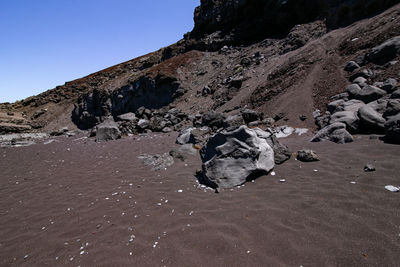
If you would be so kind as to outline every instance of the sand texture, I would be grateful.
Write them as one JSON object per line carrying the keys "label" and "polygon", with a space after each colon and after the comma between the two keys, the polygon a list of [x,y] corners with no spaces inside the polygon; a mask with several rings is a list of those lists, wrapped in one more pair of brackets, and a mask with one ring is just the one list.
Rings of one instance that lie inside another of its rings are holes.
{"label": "sand texture", "polygon": [[[90,139],[58,137],[51,143],[45,142],[27,147],[0,149],[0,266],[277,266],[397,266],[400,261],[400,194],[384,190],[386,185],[400,186],[400,147],[386,144],[379,140],[372,140],[367,136],[357,136],[353,144],[339,145],[330,142],[318,143],[306,142],[311,136],[291,137],[282,140],[293,151],[304,148],[314,149],[320,158],[319,162],[305,163],[292,159],[274,169],[276,175],[264,176],[241,187],[216,193],[197,184],[194,173],[200,166],[199,156],[188,156],[185,162],[175,160],[175,164],[165,170],[153,171],[136,157],[142,154],[161,154],[179,146],[173,144],[177,134],[130,137],[108,143],[97,143]],[[377,167],[375,172],[365,173],[363,169],[368,162]]]}

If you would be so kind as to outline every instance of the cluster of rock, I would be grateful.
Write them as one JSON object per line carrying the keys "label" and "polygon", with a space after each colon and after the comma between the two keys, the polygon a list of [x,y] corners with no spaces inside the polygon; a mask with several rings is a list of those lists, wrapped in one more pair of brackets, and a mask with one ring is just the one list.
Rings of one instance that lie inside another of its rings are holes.
{"label": "cluster of rock", "polygon": [[[121,120],[126,120],[123,116],[127,113],[134,112],[141,118],[143,111],[147,112],[146,108],[155,110],[160,109],[172,103],[174,99],[183,95],[187,91],[181,87],[176,78],[158,73],[154,78],[150,75],[145,75],[138,78],[115,90],[96,89],[92,92],[81,96],[75,105],[72,114],[73,121],[79,128],[84,130],[92,128],[111,116],[117,119],[118,116],[122,115]],[[148,117],[152,114],[144,114]]]}
{"label": "cluster of rock", "polygon": [[199,182],[213,188],[229,188],[240,185],[259,176],[267,173],[273,169],[276,164],[280,164],[291,158],[291,153],[287,147],[279,142],[272,129],[268,128],[264,131],[257,127],[260,125],[268,125],[272,123],[270,118],[263,119],[263,114],[253,110],[247,109],[243,109],[240,114],[228,116],[215,112],[210,112],[202,116],[198,114],[193,121],[193,125],[185,128],[181,131],[176,141],[178,144],[185,145],[190,144],[200,149],[200,154],[203,162],[201,171],[197,173]]}
{"label": "cluster of rock", "polygon": [[175,107],[170,109],[164,108],[157,110],[152,110],[141,107],[134,112],[136,113],[131,112],[119,115],[115,119],[111,116],[104,119],[104,121],[98,125],[92,130],[91,135],[96,137],[96,141],[105,141],[118,139],[123,135],[135,135],[141,133],[159,132],[168,133],[172,131],[178,131],[185,125],[189,123],[189,116]]}
{"label": "cluster of rock", "polygon": [[[320,131],[313,137],[312,141],[330,140],[337,143],[353,142],[353,138],[351,134],[364,133],[369,134],[373,133],[378,134],[385,134],[385,139],[389,142],[400,143],[400,88],[396,79],[390,78],[384,81],[372,83],[373,71],[367,68],[362,68],[356,61],[352,61],[345,65],[345,70],[350,73],[350,80],[352,84],[347,87],[344,93],[332,97],[333,102],[328,104],[326,113],[315,112],[314,117]],[[371,50],[373,51],[366,55],[365,59],[371,62],[384,63],[394,58],[399,54],[400,48],[400,37],[396,37]]]}

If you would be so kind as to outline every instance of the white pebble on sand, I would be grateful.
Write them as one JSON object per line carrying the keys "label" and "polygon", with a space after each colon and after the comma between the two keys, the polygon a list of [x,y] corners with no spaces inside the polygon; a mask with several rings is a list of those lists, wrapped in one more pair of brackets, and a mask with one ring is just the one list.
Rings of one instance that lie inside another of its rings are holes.
{"label": "white pebble on sand", "polygon": [[400,190],[400,188],[399,187],[391,186],[393,185],[389,185],[385,186],[385,189],[392,192],[399,192]]}
{"label": "white pebble on sand", "polygon": [[285,181],[287,180],[283,179],[278,180],[282,183],[287,182]]}
{"label": "white pebble on sand", "polygon": [[83,249],[80,253],[80,255],[83,255],[85,252]]}
{"label": "white pebble on sand", "polygon": [[356,182],[354,181],[349,182],[352,184],[356,184]]}
{"label": "white pebble on sand", "polygon": [[27,253],[24,257],[24,259],[27,259],[29,256]]}
{"label": "white pebble on sand", "polygon": [[179,189],[178,192],[181,193],[184,191],[181,189]]}
{"label": "white pebble on sand", "polygon": [[275,176],[277,174],[274,172],[275,171],[271,172],[271,176]]}

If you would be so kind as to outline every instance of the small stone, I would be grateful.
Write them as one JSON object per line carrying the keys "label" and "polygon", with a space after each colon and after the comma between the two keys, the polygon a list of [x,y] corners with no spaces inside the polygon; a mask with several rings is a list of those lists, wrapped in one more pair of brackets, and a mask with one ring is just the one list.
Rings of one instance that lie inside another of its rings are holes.
{"label": "small stone", "polygon": [[311,150],[301,150],[297,152],[297,159],[304,162],[308,162],[319,161],[319,159],[315,152]]}
{"label": "small stone", "polygon": [[400,190],[400,188],[399,187],[391,186],[393,185],[389,185],[385,186],[385,189],[392,192],[399,192]]}
{"label": "small stone", "polygon": [[376,170],[374,166],[372,164],[368,164],[364,167],[364,171],[367,172],[372,172]]}

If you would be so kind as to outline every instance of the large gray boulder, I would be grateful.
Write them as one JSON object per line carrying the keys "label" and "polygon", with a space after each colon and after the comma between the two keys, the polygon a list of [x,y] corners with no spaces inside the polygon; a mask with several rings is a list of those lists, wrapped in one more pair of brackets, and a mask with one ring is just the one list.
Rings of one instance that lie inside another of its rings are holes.
{"label": "large gray boulder", "polygon": [[365,86],[365,87],[355,94],[354,97],[355,99],[363,101],[364,103],[368,103],[376,100],[386,95],[386,93],[385,91],[374,86]]}
{"label": "large gray boulder", "polygon": [[352,98],[361,91],[361,86],[360,88],[359,84],[354,83],[352,84],[347,86],[345,90],[349,95]]}
{"label": "large gray boulder", "polygon": [[357,133],[359,130],[359,121],[360,123],[359,117],[358,117],[356,112],[350,111],[341,111],[334,113],[331,117],[330,124],[336,123],[338,122],[346,124],[346,128],[349,132],[353,133]]}
{"label": "large gray boulder", "polygon": [[397,114],[397,115],[390,117],[385,124],[385,131],[386,133],[385,140],[389,142],[400,144],[400,114]]}
{"label": "large gray boulder", "polygon": [[265,131],[261,137],[257,132],[262,130],[257,131],[244,126],[242,126],[235,131],[218,133],[210,138],[200,152],[202,161],[202,172],[199,176],[199,181],[214,188],[231,188],[242,184],[250,179],[254,179],[263,174],[270,172],[274,167],[274,154],[273,150],[264,137],[269,135]]}
{"label": "large gray boulder", "polygon": [[396,79],[390,78],[386,80],[385,80],[382,85],[381,88],[382,89],[389,93],[391,93],[396,87],[397,83],[398,83]]}
{"label": "large gray boulder", "polygon": [[387,118],[396,115],[400,113],[400,99],[390,99],[387,101],[387,105],[385,111],[383,115],[384,118]]}
{"label": "large gray boulder", "polygon": [[379,64],[384,64],[397,57],[400,53],[400,36],[397,36],[393,38],[386,41],[380,45],[373,48],[371,52],[367,55],[367,59],[372,62]]}
{"label": "large gray boulder", "polygon": [[365,105],[365,103],[359,100],[358,100],[352,99],[354,100],[350,100],[342,104],[341,105],[342,110],[345,111],[351,111],[357,113],[359,109],[360,108]]}
{"label": "large gray boulder", "polygon": [[387,99],[378,99],[378,100],[368,103],[367,106],[370,107],[377,112],[381,114],[384,114],[386,110],[388,101]]}
{"label": "large gray boulder", "polygon": [[386,121],[381,114],[374,110],[371,106],[365,105],[359,109],[358,114],[360,118],[362,132],[371,133],[381,132],[384,130],[384,126]]}
{"label": "large gray boulder", "polygon": [[96,141],[106,141],[115,140],[121,138],[121,134],[117,123],[112,120],[107,120],[97,126],[96,129]]}
{"label": "large gray boulder", "polygon": [[311,140],[311,142],[318,142],[322,141],[327,140],[337,143],[342,144],[350,142],[353,142],[354,140],[350,133],[346,130],[346,126],[345,124],[340,122],[336,122],[320,130]]}

